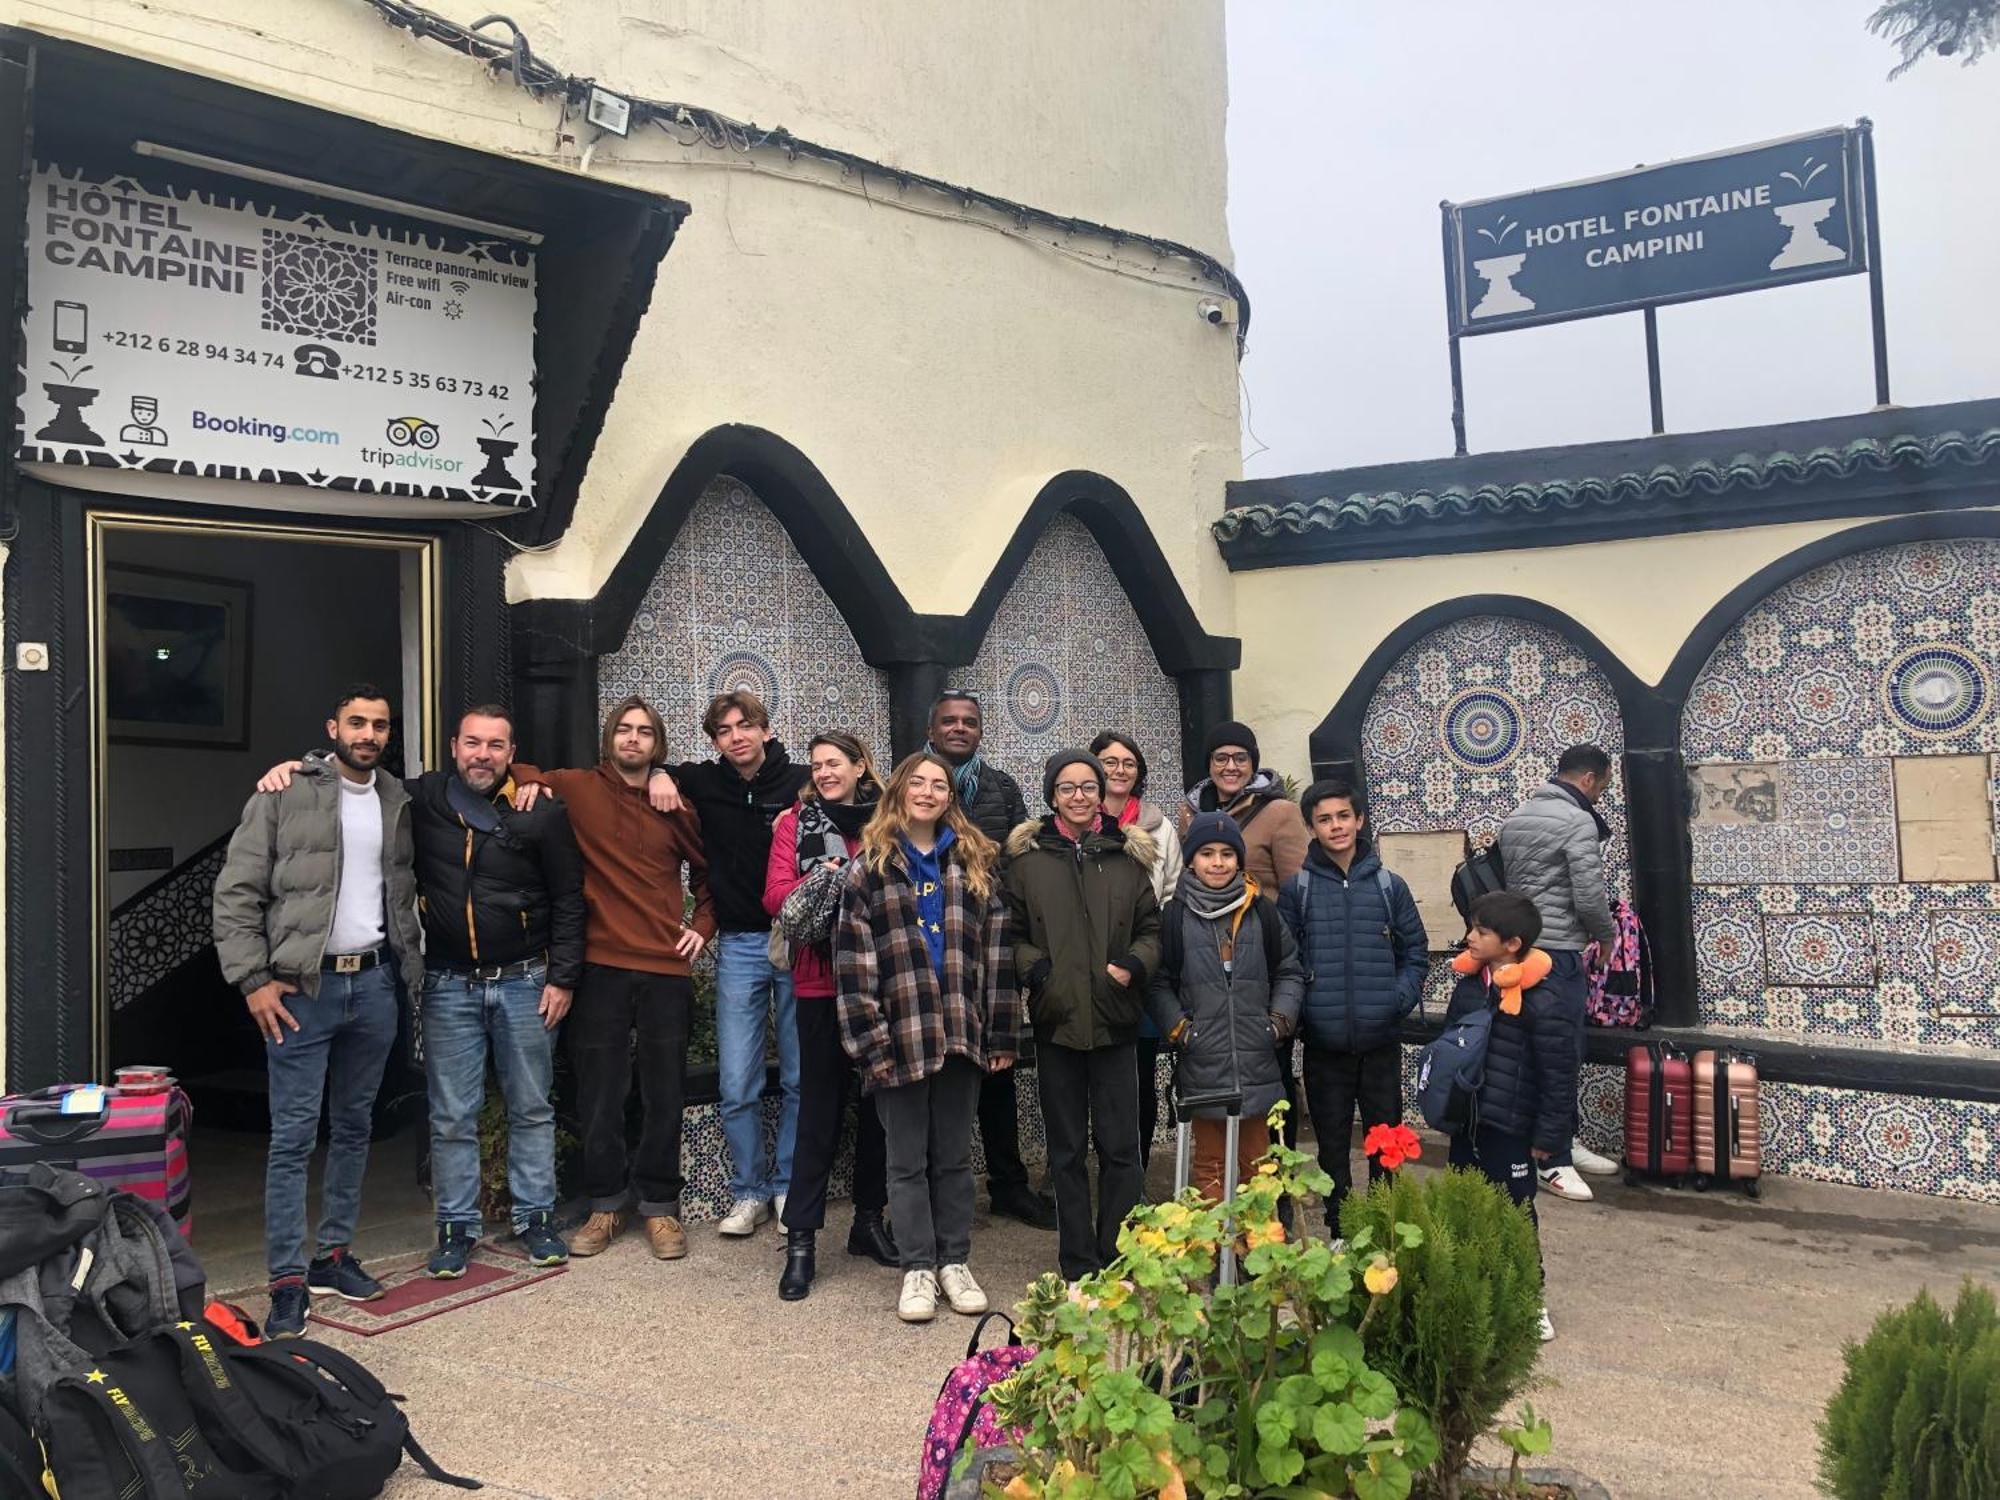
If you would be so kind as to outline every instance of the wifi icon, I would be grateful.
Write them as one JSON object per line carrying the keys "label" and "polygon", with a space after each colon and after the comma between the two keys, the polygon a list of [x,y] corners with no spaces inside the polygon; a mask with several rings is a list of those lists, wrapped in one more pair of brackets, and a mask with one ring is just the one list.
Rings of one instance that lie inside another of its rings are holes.
{"label": "wifi icon", "polygon": [[469,290],[469,283],[462,280],[453,280],[449,284],[456,295],[463,297]]}

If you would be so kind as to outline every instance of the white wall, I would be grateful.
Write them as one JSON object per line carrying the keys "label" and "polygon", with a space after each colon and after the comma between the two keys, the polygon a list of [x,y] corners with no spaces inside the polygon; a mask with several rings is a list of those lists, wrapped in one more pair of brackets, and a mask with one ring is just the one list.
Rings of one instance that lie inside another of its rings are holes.
{"label": "white wall", "polygon": [[[1194,308],[1215,290],[1152,258],[1081,239],[1057,249],[919,192],[902,194],[773,154],[686,148],[655,129],[601,143],[590,174],[688,201],[694,211],[667,260],[566,537],[549,553],[516,560],[513,598],[589,596],[600,586],[690,442],[722,422],[759,424],[793,443],[823,470],[918,611],[965,611],[1040,484],[1067,468],[1097,469],[1132,493],[1209,629],[1231,628],[1230,585],[1205,531],[1240,464],[1234,331],[1205,324]],[[1221,0],[1082,6],[1039,0],[973,6],[882,0],[775,6],[750,0],[530,0],[507,7],[539,53],[567,70],[637,94],[689,100],[860,153],[1062,212],[1185,241],[1225,258],[1223,123],[1226,91]],[[557,113],[462,56],[384,25],[361,0],[257,0],[168,0],[0,0],[1,18],[486,150],[576,171],[576,146],[557,144]],[[463,22],[483,13],[471,0],[435,0],[439,11]]]}

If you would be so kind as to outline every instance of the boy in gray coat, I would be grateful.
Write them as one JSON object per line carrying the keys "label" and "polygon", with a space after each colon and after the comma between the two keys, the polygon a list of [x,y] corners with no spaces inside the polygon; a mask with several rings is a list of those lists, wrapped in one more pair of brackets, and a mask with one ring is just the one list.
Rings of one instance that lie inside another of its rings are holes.
{"label": "boy in gray coat", "polygon": [[[1268,1112],[1285,1095],[1274,1044],[1288,1042],[1296,1029],[1305,981],[1295,943],[1271,901],[1244,872],[1244,839],[1235,821],[1223,812],[1207,812],[1192,817],[1183,840],[1185,866],[1176,892],[1161,913],[1162,961],[1149,983],[1149,1006],[1166,1044],[1180,1049],[1176,1088],[1182,1096],[1239,1090],[1243,1097],[1237,1168],[1239,1182],[1269,1147]],[[1225,1114],[1219,1107],[1195,1118],[1192,1184],[1209,1200],[1220,1200],[1224,1178]]]}

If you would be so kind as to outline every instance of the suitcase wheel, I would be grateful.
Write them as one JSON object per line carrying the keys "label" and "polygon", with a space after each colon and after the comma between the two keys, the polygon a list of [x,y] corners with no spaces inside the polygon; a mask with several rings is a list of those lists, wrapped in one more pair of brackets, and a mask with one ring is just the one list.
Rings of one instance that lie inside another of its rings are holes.
{"label": "suitcase wheel", "polygon": [[1641,1186],[1643,1180],[1639,1172],[1633,1170],[1627,1170],[1623,1175],[1625,1185],[1629,1188],[1637,1188]]}
{"label": "suitcase wheel", "polygon": [[1751,1178],[1746,1180],[1744,1185],[1747,1196],[1752,1200],[1760,1199],[1761,1195],[1760,1179]]}
{"label": "suitcase wheel", "polygon": [[1711,1178],[1705,1174],[1696,1174],[1692,1180],[1692,1186],[1698,1193],[1706,1193],[1711,1185]]}

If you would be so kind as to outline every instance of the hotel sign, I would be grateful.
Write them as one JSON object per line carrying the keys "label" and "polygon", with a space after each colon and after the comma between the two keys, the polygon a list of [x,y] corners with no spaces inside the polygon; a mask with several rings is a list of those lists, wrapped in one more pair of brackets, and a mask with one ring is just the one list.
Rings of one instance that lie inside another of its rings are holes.
{"label": "hotel sign", "polygon": [[123,176],[98,180],[44,164],[33,173],[27,218],[28,296],[15,436],[17,460],[517,507],[533,505],[536,266],[531,250],[511,241],[333,211],[278,211],[228,195],[153,188]]}
{"label": "hotel sign", "polygon": [[1868,266],[1860,129],[1837,129],[1505,197],[1444,206],[1450,330],[1454,338],[1863,272]]}

